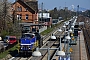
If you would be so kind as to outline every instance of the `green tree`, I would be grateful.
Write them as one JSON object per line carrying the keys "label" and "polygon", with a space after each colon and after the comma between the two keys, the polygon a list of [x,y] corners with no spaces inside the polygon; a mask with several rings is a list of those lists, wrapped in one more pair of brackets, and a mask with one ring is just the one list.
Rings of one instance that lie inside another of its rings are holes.
{"label": "green tree", "polygon": [[[9,15],[10,9],[9,9],[11,5],[10,1],[9,3],[8,0],[0,0],[0,34],[2,35],[6,35],[10,34],[13,30],[13,26],[12,21],[10,14]],[[11,32],[11,30],[12,30],[12,31]]]}
{"label": "green tree", "polygon": [[[56,7],[52,10],[49,11],[50,15],[53,19],[58,19],[58,17],[62,17],[62,18],[67,19],[67,17],[70,18],[72,16],[73,13],[75,15],[75,13],[74,12],[72,13],[72,11],[66,10],[65,9],[60,9],[59,11]],[[72,14],[71,14],[72,13]]]}

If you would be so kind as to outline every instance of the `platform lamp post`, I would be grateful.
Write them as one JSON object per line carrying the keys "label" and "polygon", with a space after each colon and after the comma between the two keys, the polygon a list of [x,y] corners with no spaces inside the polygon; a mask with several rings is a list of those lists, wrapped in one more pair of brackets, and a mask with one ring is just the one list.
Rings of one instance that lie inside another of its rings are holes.
{"label": "platform lamp post", "polygon": [[72,23],[71,30],[72,28],[72,33],[74,33],[74,29],[75,23]]}
{"label": "platform lamp post", "polygon": [[[50,52],[49,52],[50,50],[58,50],[56,53],[57,56],[61,56],[62,57],[62,56],[65,56],[65,52],[57,49],[61,49],[61,41],[60,41],[60,45],[59,48],[38,48],[36,49],[37,50],[32,53],[33,56],[41,56],[41,52],[39,50],[41,49],[41,50],[48,50],[48,58],[47,59],[50,60]],[[54,35],[51,36],[51,39],[56,39],[56,37]],[[62,31],[59,29],[58,31]],[[61,39],[60,39],[61,40]]]}
{"label": "platform lamp post", "polygon": [[71,28],[74,33],[74,25],[72,25]]}
{"label": "platform lamp post", "polygon": [[71,53],[73,50],[71,47],[71,45],[75,45],[77,44],[71,41],[74,40],[72,33],[73,33],[73,31],[70,27],[69,33],[71,40],[70,38],[69,44],[70,48],[69,49]]}
{"label": "platform lamp post", "polygon": [[[74,23],[71,27],[72,31],[72,36],[71,34],[72,38],[73,38],[74,38],[73,34],[74,36]],[[71,39],[73,40],[75,39]],[[73,42],[74,42],[75,41],[73,41]]]}
{"label": "platform lamp post", "polygon": [[38,50],[48,50],[48,56],[47,60],[50,60],[50,50],[58,50],[56,53],[56,56],[62,56],[60,57],[65,56],[65,52],[64,51],[60,51],[58,49],[60,48],[36,48],[36,51],[35,51],[31,54],[36,57],[42,56],[41,52]]}
{"label": "platform lamp post", "polygon": [[[66,28],[65,24],[63,27],[63,28]],[[65,29],[65,30],[66,30],[67,29]]]}
{"label": "platform lamp post", "polygon": [[70,46],[69,45],[71,37],[70,36],[68,31],[68,36],[67,36],[64,38],[68,40],[67,48],[67,52],[65,53],[67,53],[66,58],[66,60],[70,59],[70,50],[69,52]]}
{"label": "platform lamp post", "polygon": [[69,32],[70,37],[71,37],[69,45],[70,43],[71,45],[72,39],[73,31],[70,27]]}
{"label": "platform lamp post", "polygon": [[[63,27],[65,32],[65,33],[64,33],[66,37],[66,32],[67,32],[66,29],[65,23]],[[64,39],[64,50],[65,52],[66,44],[66,39]]]}
{"label": "platform lamp post", "polygon": [[[61,36],[60,36],[60,41],[59,41],[59,50],[56,52],[56,55],[58,55],[59,56],[59,60],[61,60],[61,58],[62,56],[65,56],[65,52],[64,51],[62,51]],[[58,32],[62,32],[61,28],[58,29]],[[61,35],[61,34],[60,34]],[[61,55],[60,54],[61,54]],[[64,54],[64,55],[63,54]]]}
{"label": "platform lamp post", "polygon": [[66,34],[67,33],[66,29],[66,25],[63,26],[65,33]]}
{"label": "platform lamp post", "polygon": [[70,28],[69,32],[72,33],[73,32],[71,28]]}
{"label": "platform lamp post", "polygon": [[[61,36],[60,34],[59,45],[59,50],[61,51],[62,50],[61,41]],[[62,32],[61,28],[60,28],[56,31],[61,32]]]}
{"label": "platform lamp post", "polygon": [[[57,52],[56,53],[57,57],[58,55],[60,60],[61,60],[61,57],[64,56],[65,56],[65,52],[63,51],[62,50],[61,39],[61,34],[60,36],[59,43],[59,47]],[[62,32],[61,28],[60,28],[56,31],[61,32]]]}
{"label": "platform lamp post", "polygon": [[[71,35],[72,33],[73,32],[71,28],[69,30],[69,34],[72,39]],[[70,38],[70,42],[71,44],[71,40]]]}

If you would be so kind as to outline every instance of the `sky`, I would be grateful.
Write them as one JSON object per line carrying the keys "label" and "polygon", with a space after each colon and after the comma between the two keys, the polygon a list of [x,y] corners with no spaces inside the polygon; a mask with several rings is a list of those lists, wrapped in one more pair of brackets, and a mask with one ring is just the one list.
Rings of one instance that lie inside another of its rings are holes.
{"label": "sky", "polygon": [[[43,9],[45,9],[50,10],[55,8],[56,6],[58,10],[59,9],[60,9],[66,6],[67,7],[70,9],[72,9],[72,5],[74,8],[77,8],[78,5],[81,7],[88,9],[90,9],[90,0],[38,0],[38,2],[39,6],[38,4],[39,8],[41,8],[42,1],[43,3]],[[10,0],[8,1],[14,2],[16,0]]]}

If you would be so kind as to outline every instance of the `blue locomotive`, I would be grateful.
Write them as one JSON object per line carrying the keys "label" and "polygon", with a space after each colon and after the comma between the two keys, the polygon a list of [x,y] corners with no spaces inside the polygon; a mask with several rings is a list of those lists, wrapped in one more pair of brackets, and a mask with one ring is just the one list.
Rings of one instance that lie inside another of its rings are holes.
{"label": "blue locomotive", "polygon": [[[18,51],[20,54],[32,52],[38,45],[38,42],[37,38],[39,37],[35,37],[37,36],[33,33],[23,33],[21,39],[19,41],[19,47]],[[38,36],[39,36],[39,35],[38,34]]]}

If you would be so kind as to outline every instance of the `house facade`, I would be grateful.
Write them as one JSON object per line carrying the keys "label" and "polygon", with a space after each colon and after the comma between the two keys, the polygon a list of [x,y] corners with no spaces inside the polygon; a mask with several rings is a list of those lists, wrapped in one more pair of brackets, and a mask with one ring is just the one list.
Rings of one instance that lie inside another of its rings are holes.
{"label": "house facade", "polygon": [[[18,22],[23,24],[24,25],[22,26],[27,25],[26,28],[27,26],[30,30],[30,31],[34,30],[35,31],[39,29],[39,27],[34,25],[38,24],[38,1],[34,0],[16,0],[11,6],[11,12],[10,13],[13,19],[11,19],[15,22],[16,21],[20,21]],[[29,23],[29,24],[28,25],[28,23]]]}
{"label": "house facade", "polygon": [[[48,13],[45,13],[39,12],[38,15],[39,22],[42,22],[45,26],[50,27],[51,27],[52,21],[52,17],[50,17],[50,13],[46,12]],[[42,18],[43,16],[43,20]],[[43,14],[43,15],[42,16],[42,14]]]}
{"label": "house facade", "polygon": [[29,0],[17,0],[12,4],[11,8],[11,12],[10,13],[13,18],[13,20],[20,20],[20,22],[24,23],[22,22],[26,23],[24,22],[32,23],[36,23],[34,24],[38,23],[38,1],[34,0],[35,1]]}

